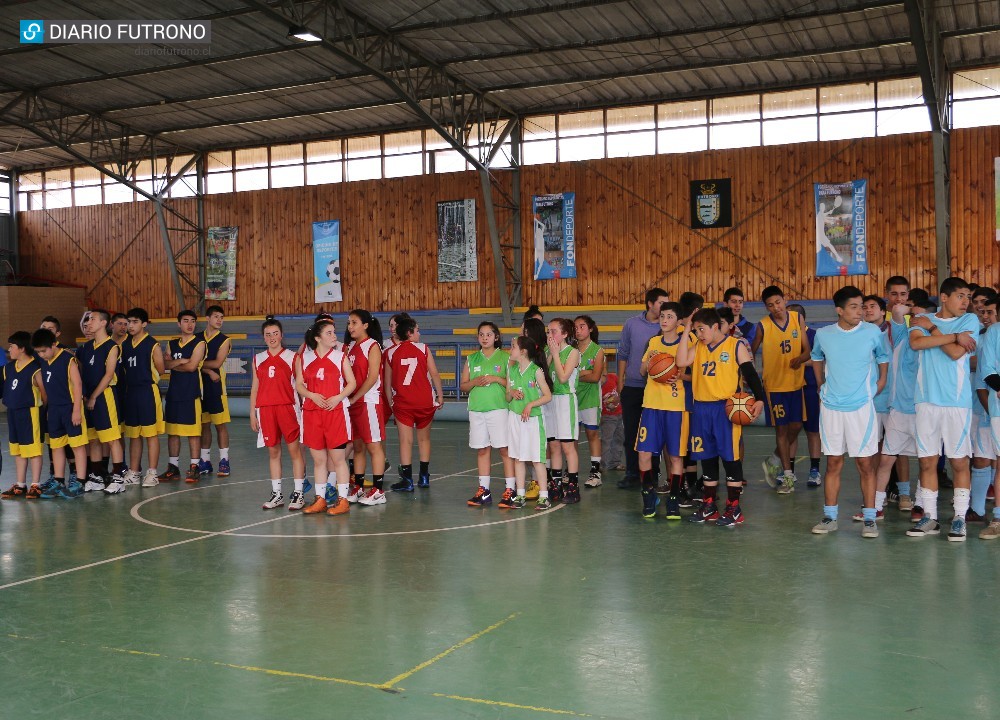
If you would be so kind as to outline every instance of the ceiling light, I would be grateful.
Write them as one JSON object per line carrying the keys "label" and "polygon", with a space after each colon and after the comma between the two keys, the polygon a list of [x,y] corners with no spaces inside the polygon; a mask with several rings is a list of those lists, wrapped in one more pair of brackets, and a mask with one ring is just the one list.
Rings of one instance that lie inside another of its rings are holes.
{"label": "ceiling light", "polygon": [[287,38],[303,42],[316,42],[321,41],[322,38],[303,26],[290,26],[288,31]]}

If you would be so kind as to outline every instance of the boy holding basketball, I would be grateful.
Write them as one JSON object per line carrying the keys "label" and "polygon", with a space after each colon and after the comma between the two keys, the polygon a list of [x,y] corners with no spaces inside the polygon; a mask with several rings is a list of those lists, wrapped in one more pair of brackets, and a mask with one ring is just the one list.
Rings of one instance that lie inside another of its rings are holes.
{"label": "boy holding basketball", "polygon": [[[739,503],[743,480],[741,437],[742,426],[731,422],[726,413],[726,401],[739,391],[741,374],[756,399],[764,397],[764,390],[753,363],[753,357],[746,343],[725,333],[718,312],[713,309],[702,309],[694,314],[691,325],[697,341],[690,340],[688,332],[682,333],[677,354],[677,365],[681,368],[692,368],[693,410],[691,414],[690,458],[702,462],[704,490],[703,505],[688,519],[695,523],[715,522],[718,526],[731,528],[745,520]],[[720,516],[716,502],[719,474],[718,461],[720,457],[726,472],[727,498],[724,514]],[[748,405],[753,420],[760,415],[764,403],[758,399]]]}
{"label": "boy holding basketball", "polygon": [[820,429],[823,453],[827,458],[827,474],[824,489],[824,518],[811,530],[815,534],[827,534],[838,529],[838,498],[845,453],[855,458],[860,477],[863,500],[862,538],[878,538],[875,502],[876,468],[880,429],[873,398],[885,387],[890,356],[881,331],[875,324],[863,322],[863,292],[851,285],[839,289],[833,296],[838,322],[817,330],[811,354],[821,398]]}
{"label": "boy holding basketball", "polygon": [[642,358],[640,373],[647,378],[635,448],[638,453],[644,518],[654,518],[658,500],[652,466],[652,456],[665,451],[668,463],[669,480],[666,519],[680,520],[679,496],[683,469],[683,457],[687,451],[689,427],[685,388],[676,366],[676,355],[680,340],[678,329],[681,307],[679,303],[667,302],[660,306],[660,320],[661,334],[651,339]]}

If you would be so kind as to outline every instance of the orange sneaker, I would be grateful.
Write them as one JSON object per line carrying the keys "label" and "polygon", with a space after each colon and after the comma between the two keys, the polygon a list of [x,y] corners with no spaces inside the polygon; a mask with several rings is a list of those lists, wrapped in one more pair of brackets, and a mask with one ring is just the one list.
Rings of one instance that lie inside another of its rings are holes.
{"label": "orange sneaker", "polygon": [[314,514],[326,512],[328,510],[326,500],[322,497],[317,497],[314,502],[302,510],[303,513],[308,514]]}
{"label": "orange sneaker", "polygon": [[26,495],[26,499],[39,499],[41,496],[41,490],[39,484],[32,484],[29,488]]}
{"label": "orange sneaker", "polygon": [[338,515],[347,514],[350,510],[350,502],[344,497],[340,497],[336,503],[327,510],[327,515]]}

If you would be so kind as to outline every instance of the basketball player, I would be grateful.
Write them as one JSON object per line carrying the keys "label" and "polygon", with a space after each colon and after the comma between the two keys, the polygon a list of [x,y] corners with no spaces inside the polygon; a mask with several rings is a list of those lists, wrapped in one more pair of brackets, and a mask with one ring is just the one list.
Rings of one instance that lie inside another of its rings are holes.
{"label": "basketball player", "polygon": [[229,477],[231,470],[229,455],[229,429],[230,417],[226,384],[225,364],[232,347],[230,338],[223,333],[224,311],[219,305],[211,305],[206,310],[206,329],[197,335],[206,345],[206,356],[201,368],[202,398],[202,426],[199,471],[202,475],[210,474],[213,469],[211,461],[212,427],[215,427],[218,440],[220,457],[217,477]]}

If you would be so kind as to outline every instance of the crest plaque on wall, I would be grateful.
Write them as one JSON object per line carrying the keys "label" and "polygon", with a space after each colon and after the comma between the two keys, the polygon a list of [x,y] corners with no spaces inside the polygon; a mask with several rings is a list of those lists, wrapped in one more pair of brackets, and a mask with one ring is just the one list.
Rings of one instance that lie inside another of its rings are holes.
{"label": "crest plaque on wall", "polygon": [[690,182],[691,210],[691,226],[696,229],[705,228],[732,227],[731,178],[719,179],[696,180]]}

